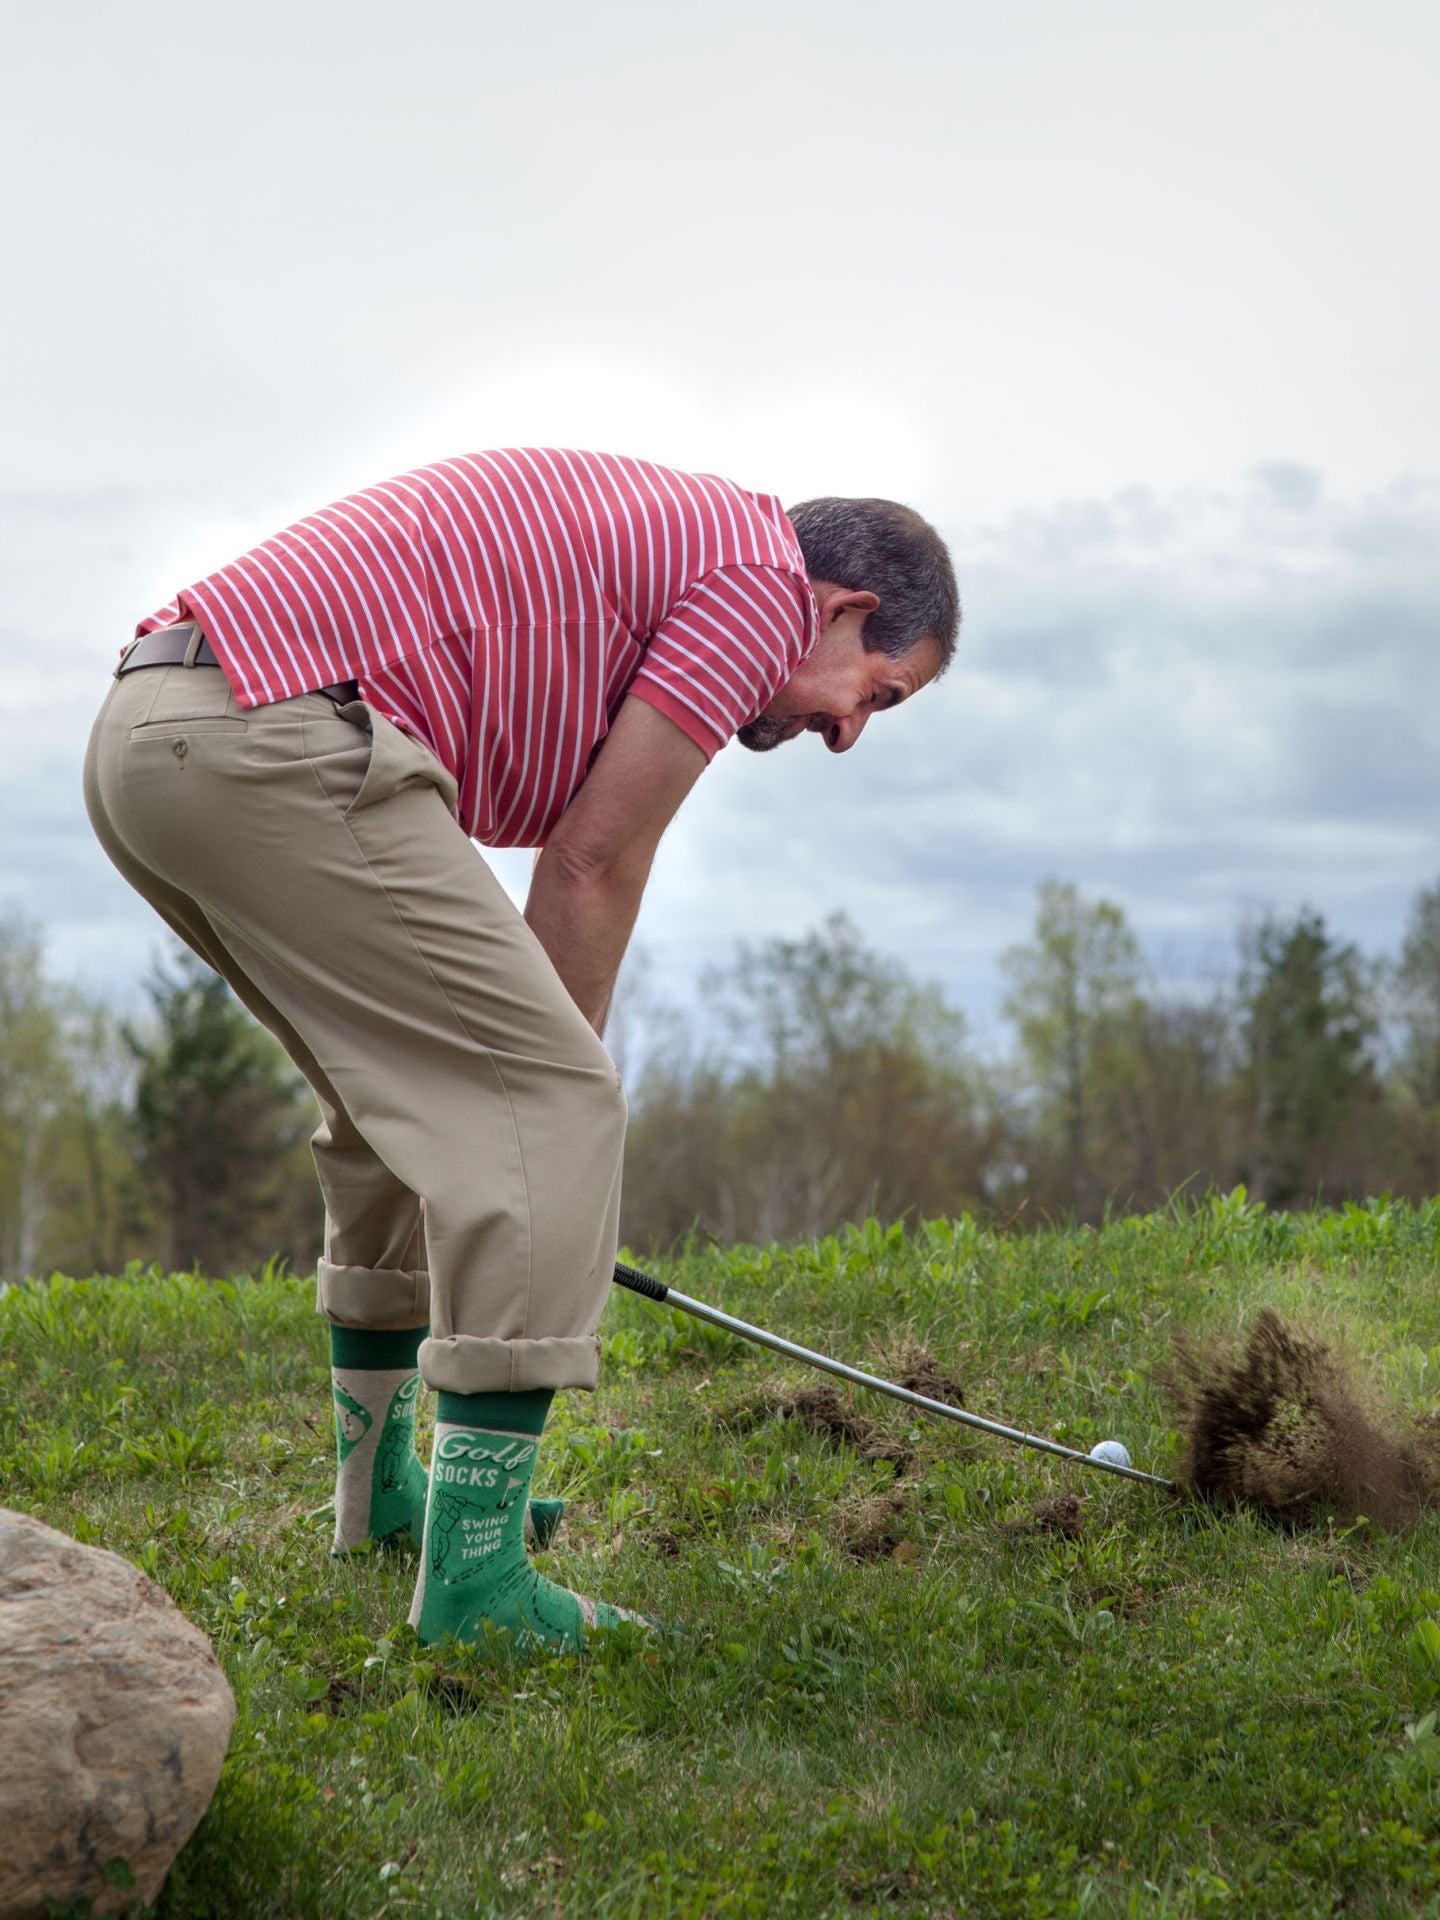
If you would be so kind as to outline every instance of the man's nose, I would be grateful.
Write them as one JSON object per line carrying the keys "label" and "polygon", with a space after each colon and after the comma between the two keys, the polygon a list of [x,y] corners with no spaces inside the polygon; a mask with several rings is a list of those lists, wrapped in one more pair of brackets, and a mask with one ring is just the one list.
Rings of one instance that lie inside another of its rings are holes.
{"label": "man's nose", "polygon": [[869,717],[869,709],[863,707],[850,715],[833,720],[825,732],[826,747],[833,753],[841,753],[850,749],[859,738]]}

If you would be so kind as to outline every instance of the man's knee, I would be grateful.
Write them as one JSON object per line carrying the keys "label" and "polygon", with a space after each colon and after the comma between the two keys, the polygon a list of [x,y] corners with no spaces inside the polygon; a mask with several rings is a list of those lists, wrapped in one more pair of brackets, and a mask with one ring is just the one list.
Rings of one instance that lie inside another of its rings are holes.
{"label": "man's knee", "polygon": [[602,1133],[612,1135],[618,1143],[623,1143],[628,1117],[628,1102],[619,1070],[606,1049],[586,1022],[582,1048],[579,1098],[583,1101],[592,1126]]}
{"label": "man's knee", "polygon": [[592,1075],[588,1098],[593,1125],[601,1136],[611,1140],[617,1155],[622,1151],[628,1122],[628,1102],[619,1071],[606,1055],[605,1065]]}

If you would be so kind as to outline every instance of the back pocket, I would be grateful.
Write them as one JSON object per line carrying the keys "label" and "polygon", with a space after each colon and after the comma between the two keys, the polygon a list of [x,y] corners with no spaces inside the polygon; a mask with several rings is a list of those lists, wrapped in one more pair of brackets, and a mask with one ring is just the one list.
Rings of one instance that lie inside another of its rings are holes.
{"label": "back pocket", "polygon": [[135,670],[157,680],[154,697],[146,711],[144,720],[131,726],[130,739],[141,737],[152,727],[171,727],[182,722],[190,732],[217,731],[247,727],[247,716],[238,706],[228,680],[219,668],[173,666]]}

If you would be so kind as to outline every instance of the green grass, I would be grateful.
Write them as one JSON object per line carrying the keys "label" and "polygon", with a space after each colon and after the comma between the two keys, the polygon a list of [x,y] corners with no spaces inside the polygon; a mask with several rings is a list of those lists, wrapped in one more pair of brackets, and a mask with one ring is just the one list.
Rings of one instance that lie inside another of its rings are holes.
{"label": "green grass", "polygon": [[[909,1453],[898,1469],[766,1411],[769,1398],[816,1378],[628,1295],[610,1302],[602,1390],[558,1400],[536,1488],[573,1501],[549,1571],[581,1588],[684,1623],[684,1639],[656,1646],[622,1635],[587,1659],[513,1661],[500,1650],[421,1649],[405,1626],[413,1553],[328,1559],[330,1440],[324,1334],[303,1283],[133,1273],[112,1281],[55,1280],[0,1297],[0,1499],[138,1561],[213,1638],[240,1707],[217,1797],[162,1893],[161,1915],[561,1915],[1440,1915],[1440,1557],[1434,1525],[1389,1537],[1365,1526],[1289,1536],[1246,1514],[1221,1517],[856,1393],[852,1404]],[[1167,1471],[1178,1445],[1153,1379],[1177,1332],[1236,1334],[1263,1304],[1343,1346],[1369,1384],[1410,1412],[1440,1414],[1440,1203],[1273,1217],[1234,1196],[1090,1231],[993,1236],[966,1220],[854,1233],[799,1248],[693,1254],[660,1270],[684,1290],[860,1365],[900,1364],[906,1341],[928,1347],[977,1411],[1084,1447],[1122,1437],[1141,1466]],[[1033,1505],[1065,1490],[1083,1496],[1077,1539],[1036,1531]]]}

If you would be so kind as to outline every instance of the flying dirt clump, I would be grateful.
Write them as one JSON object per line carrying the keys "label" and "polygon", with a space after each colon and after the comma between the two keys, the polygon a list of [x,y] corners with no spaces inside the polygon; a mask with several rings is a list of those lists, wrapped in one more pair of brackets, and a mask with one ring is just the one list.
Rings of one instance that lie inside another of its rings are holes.
{"label": "flying dirt clump", "polygon": [[1288,1526],[1307,1525],[1329,1516],[1402,1525],[1415,1519],[1440,1484],[1434,1452],[1414,1437],[1389,1431],[1366,1406],[1330,1349],[1294,1335],[1272,1310],[1261,1312],[1240,1354],[1182,1347],[1168,1382],[1186,1441],[1175,1479],[1195,1494],[1221,1504],[1248,1503]]}

